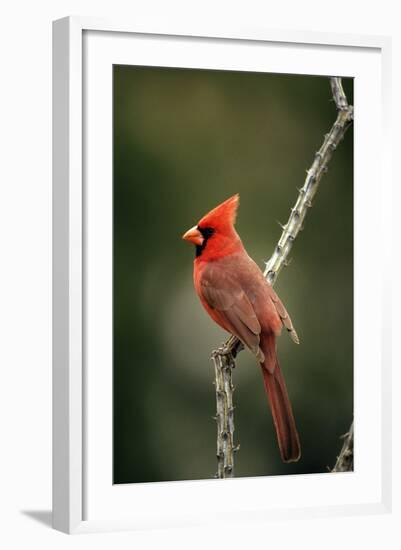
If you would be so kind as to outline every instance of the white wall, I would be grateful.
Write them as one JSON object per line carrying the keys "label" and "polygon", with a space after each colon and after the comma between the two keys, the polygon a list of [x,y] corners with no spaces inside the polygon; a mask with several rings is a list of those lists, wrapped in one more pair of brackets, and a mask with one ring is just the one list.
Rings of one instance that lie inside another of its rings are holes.
{"label": "white wall", "polygon": [[[1,130],[0,263],[0,346],[2,382],[0,386],[1,428],[0,545],[8,549],[30,546],[63,548],[73,544],[76,549],[92,544],[100,550],[114,544],[132,548],[182,548],[190,542],[193,548],[224,546],[226,533],[215,531],[194,531],[170,530],[165,532],[131,533],[69,537],[53,531],[27,513],[48,521],[51,502],[51,394],[51,290],[51,20],[70,14],[123,17],[151,22],[155,18],[166,23],[179,19],[181,24],[195,19],[198,25],[221,27],[248,26],[394,35],[394,67],[401,67],[400,18],[396,10],[397,2],[384,0],[378,3],[344,0],[329,2],[314,0],[268,2],[223,0],[181,1],[174,0],[141,2],[117,0],[37,0],[33,2],[15,0],[2,5],[1,46],[0,124]],[[400,490],[395,493],[395,514],[391,517],[367,517],[308,521],[272,522],[261,528],[233,526],[229,536],[232,548],[255,546],[285,549],[290,547],[321,548],[382,547],[395,548],[400,536],[396,524],[400,517]],[[400,459],[399,437],[395,445],[395,486],[401,487],[397,469]],[[393,97],[401,98],[400,73],[394,75]],[[399,380],[400,353],[394,359],[394,387]],[[394,104],[394,124],[400,125],[400,106]],[[399,136],[394,143],[395,158],[399,157],[400,141]],[[399,266],[394,266],[394,280],[400,279]],[[395,411],[400,418],[400,407],[395,403]],[[399,193],[393,205],[401,204]]]}

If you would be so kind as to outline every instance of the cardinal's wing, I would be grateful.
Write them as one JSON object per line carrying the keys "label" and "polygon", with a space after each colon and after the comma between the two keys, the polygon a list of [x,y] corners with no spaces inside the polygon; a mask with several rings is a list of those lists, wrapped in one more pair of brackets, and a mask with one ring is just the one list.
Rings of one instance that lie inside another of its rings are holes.
{"label": "cardinal's wing", "polygon": [[262,362],[264,358],[263,353],[259,348],[261,327],[251,303],[243,289],[233,275],[225,269],[214,263],[204,270],[200,283],[201,291],[203,298],[211,309],[215,311],[225,327],[229,331],[240,339],[257,357]]}
{"label": "cardinal's wing", "polygon": [[288,331],[290,336],[295,343],[299,345],[299,339],[290,317],[286,309],[280,299],[275,292],[271,286],[269,290],[270,297],[274,305],[283,325]]}

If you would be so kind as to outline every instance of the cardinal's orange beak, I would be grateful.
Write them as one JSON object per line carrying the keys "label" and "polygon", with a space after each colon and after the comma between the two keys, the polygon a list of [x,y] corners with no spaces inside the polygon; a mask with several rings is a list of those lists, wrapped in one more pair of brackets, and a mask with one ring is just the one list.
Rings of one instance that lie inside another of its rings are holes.
{"label": "cardinal's orange beak", "polygon": [[194,227],[190,229],[184,234],[182,238],[196,245],[202,245],[204,238],[201,233],[197,228],[195,225]]}

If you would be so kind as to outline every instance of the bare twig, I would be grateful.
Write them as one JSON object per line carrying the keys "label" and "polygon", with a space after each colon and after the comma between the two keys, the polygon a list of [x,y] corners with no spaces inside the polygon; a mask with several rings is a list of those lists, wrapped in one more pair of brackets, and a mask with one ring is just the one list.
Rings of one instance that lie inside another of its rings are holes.
{"label": "bare twig", "polygon": [[[327,171],[329,162],[334,151],[343,138],[347,129],[353,121],[353,107],[349,106],[341,82],[341,78],[333,77],[330,81],[333,97],[338,110],[337,118],[330,130],[325,136],[322,146],[316,154],[310,168],[306,171],[307,175],[293,208],[276,247],[270,259],[266,264],[264,275],[270,284],[273,286],[281,269],[289,264],[289,255],[298,233],[302,230],[307,211],[311,206],[323,175]],[[223,347],[213,352],[212,357],[215,370],[216,383],[217,423],[217,447],[218,467],[217,478],[234,477],[234,422],[232,390],[232,370],[235,366],[235,357],[243,347],[242,343],[232,335]],[[224,389],[221,395],[222,380]],[[223,407],[223,403],[231,405]]]}
{"label": "bare twig", "polygon": [[341,450],[340,454],[337,458],[337,460],[332,472],[344,472],[353,471],[354,459],[354,427],[352,422],[348,433],[343,436],[344,440],[343,446]]}

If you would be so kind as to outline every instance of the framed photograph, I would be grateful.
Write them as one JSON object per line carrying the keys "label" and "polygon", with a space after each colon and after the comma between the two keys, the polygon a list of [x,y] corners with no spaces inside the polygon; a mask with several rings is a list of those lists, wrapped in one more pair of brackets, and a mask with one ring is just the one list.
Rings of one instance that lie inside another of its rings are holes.
{"label": "framed photograph", "polygon": [[67,533],[230,522],[264,521],[266,517],[305,517],[321,514],[384,513],[390,509],[390,390],[391,360],[386,343],[387,306],[391,299],[384,274],[391,250],[386,235],[386,211],[392,206],[388,146],[390,38],[263,30],[151,29],[128,24],[73,17],[54,21],[53,47],[53,527]]}

